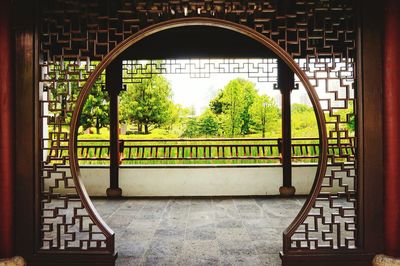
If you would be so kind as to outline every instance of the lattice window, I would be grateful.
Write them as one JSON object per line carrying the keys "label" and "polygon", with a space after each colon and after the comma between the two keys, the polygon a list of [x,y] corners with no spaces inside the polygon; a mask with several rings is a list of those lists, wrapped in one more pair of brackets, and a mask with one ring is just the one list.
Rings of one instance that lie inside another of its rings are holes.
{"label": "lattice window", "polygon": [[[41,245],[43,249],[64,250],[107,249],[112,252],[113,245],[106,231],[81,204],[68,167],[69,118],[80,90],[95,67],[114,47],[133,34],[151,25],[174,18],[203,16],[228,20],[251,27],[277,43],[289,53],[306,73],[318,94],[327,119],[328,136],[335,139],[339,146],[349,134],[346,124],[356,117],[354,111],[356,90],[355,85],[355,31],[354,11],[350,0],[275,1],[228,1],[218,0],[190,1],[186,0],[162,1],[136,1],[57,0],[42,2],[40,18],[40,55],[41,77],[39,89],[41,100],[41,123],[52,128],[48,136],[45,129],[39,139],[42,146],[41,177]],[[329,159],[334,167],[327,171],[323,184],[310,212],[304,222],[295,230],[294,234],[286,236],[290,243],[287,249],[317,249],[321,248],[338,249],[351,249],[357,247],[357,189],[356,160],[341,154],[329,153]],[[327,189],[337,182],[342,189],[335,192]]]}

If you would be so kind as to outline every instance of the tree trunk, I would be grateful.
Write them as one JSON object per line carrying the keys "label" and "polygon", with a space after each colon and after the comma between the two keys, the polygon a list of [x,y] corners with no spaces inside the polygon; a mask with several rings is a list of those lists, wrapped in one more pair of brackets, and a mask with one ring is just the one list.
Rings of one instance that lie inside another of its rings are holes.
{"label": "tree trunk", "polygon": [[138,132],[139,134],[142,133],[142,124],[140,123],[138,123]]}
{"label": "tree trunk", "polygon": [[145,134],[149,134],[148,125],[148,124],[143,125],[145,126]]}
{"label": "tree trunk", "polygon": [[96,134],[100,134],[99,120],[96,116]]}

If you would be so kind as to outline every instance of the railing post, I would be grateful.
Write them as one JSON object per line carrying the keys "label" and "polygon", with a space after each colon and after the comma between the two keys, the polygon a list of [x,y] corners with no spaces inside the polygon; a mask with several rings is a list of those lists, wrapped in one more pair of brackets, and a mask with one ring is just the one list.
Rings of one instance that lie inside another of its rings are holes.
{"label": "railing post", "polygon": [[106,89],[108,93],[110,100],[109,114],[110,124],[110,186],[107,190],[106,193],[108,197],[120,197],[122,194],[122,190],[119,186],[119,167],[120,161],[119,138],[119,125],[118,96],[122,88],[122,61],[117,59],[112,62],[106,69]]}
{"label": "railing post", "polygon": [[278,76],[278,87],[281,93],[282,98],[281,102],[282,108],[282,154],[283,176],[283,186],[279,188],[280,194],[282,196],[293,196],[295,193],[295,187],[292,186],[292,173],[291,150],[291,92],[295,86],[294,77],[294,73],[283,61],[279,59],[278,62],[278,68],[277,72]]}

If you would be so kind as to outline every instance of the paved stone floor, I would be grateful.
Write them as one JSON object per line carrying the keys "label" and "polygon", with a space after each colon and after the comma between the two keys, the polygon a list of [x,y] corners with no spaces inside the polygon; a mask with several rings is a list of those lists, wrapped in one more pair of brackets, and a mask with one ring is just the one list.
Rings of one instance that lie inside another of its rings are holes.
{"label": "paved stone floor", "polygon": [[116,249],[119,254],[116,265],[280,265],[279,251],[282,245],[282,232],[289,224],[301,208],[305,198],[283,199],[278,198],[248,197],[208,197],[204,198],[180,198],[134,199],[108,200],[102,199],[92,200],[101,215],[116,234]]}

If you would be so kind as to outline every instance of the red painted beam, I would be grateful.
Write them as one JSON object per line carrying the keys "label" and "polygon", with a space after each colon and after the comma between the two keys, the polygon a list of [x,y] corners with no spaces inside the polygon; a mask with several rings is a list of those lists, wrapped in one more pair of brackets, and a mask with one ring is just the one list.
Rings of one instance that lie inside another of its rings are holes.
{"label": "red painted beam", "polygon": [[0,9],[0,257],[9,257],[13,255],[14,249],[14,208],[14,193],[13,180],[14,176],[13,165],[14,144],[13,139],[13,92],[12,81],[13,79],[12,68],[11,21],[11,0],[2,1]]}
{"label": "red painted beam", "polygon": [[387,0],[385,16],[385,38],[384,61],[384,80],[385,84],[384,99],[384,107],[385,165],[385,251],[388,255],[400,257],[400,151],[400,56],[400,0]]}

